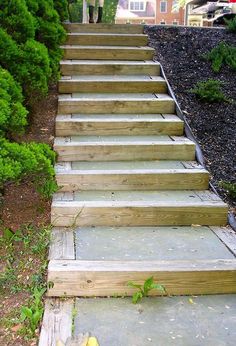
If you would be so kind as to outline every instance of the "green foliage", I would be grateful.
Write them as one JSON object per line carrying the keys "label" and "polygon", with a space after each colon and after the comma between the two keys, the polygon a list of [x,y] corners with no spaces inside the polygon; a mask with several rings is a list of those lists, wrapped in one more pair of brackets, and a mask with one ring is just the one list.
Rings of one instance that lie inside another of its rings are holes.
{"label": "green foliage", "polygon": [[[54,79],[58,78],[58,72],[59,62],[62,57],[62,52],[59,47],[61,43],[62,44],[66,37],[66,33],[63,27],[60,22],[60,18],[58,13],[54,8],[53,0],[26,0],[31,11],[35,19],[36,25],[36,40],[44,44],[48,49],[50,61],[50,65],[52,70]],[[58,3],[62,5],[62,2],[58,0]],[[64,7],[62,6],[62,10]]]}
{"label": "green foliage", "polygon": [[68,19],[68,1],[66,0],[55,0],[53,1],[54,3],[54,7],[58,13],[60,17],[61,21],[66,21],[64,20]]}
{"label": "green foliage", "polygon": [[133,283],[132,281],[129,281],[127,284],[129,287],[138,289],[138,291],[133,294],[132,298],[132,302],[135,304],[139,302],[143,297],[147,297],[148,296],[150,291],[154,289],[156,289],[163,293],[165,292],[165,288],[162,285],[154,283],[154,281],[153,277],[149,277],[151,278],[146,279],[143,285]]}
{"label": "green foliage", "polygon": [[223,181],[225,182],[221,182],[220,186],[224,188],[233,199],[236,199],[236,183],[234,183]]}
{"label": "green foliage", "polygon": [[77,1],[69,3],[69,12],[70,22],[75,22],[82,23],[83,15],[83,0],[77,0]]}
{"label": "green foliage", "polygon": [[14,133],[22,133],[27,123],[27,116],[28,112],[22,104],[23,100],[22,90],[18,83],[16,83],[14,79],[9,72],[5,70],[0,67],[0,136],[7,135]]}
{"label": "green foliage", "polygon": [[219,72],[223,65],[227,65],[234,70],[236,70],[236,47],[234,46],[229,45],[223,42],[222,41],[219,45],[214,48],[204,56],[209,62],[210,60],[212,64],[212,68],[214,72]]}
{"label": "green foliage", "polygon": [[224,19],[224,20],[227,25],[227,29],[229,32],[236,33],[236,15],[233,19],[229,20],[225,18]]}
{"label": "green foliage", "polygon": [[221,102],[228,101],[221,89],[222,82],[221,84],[221,82],[217,80],[209,79],[210,80],[199,82],[197,83],[194,89],[191,89],[190,92],[194,93],[200,100],[211,103],[216,102]]}
{"label": "green foliage", "polygon": [[22,86],[24,94],[27,98],[31,97],[32,93],[40,95],[45,95],[48,90],[48,82],[51,75],[51,71],[47,48],[42,44],[32,39],[28,40],[23,44],[19,46],[16,43],[4,30],[0,29],[0,57],[1,65],[11,73],[18,83]]}
{"label": "green foliage", "polygon": [[116,12],[117,10],[118,0],[105,0],[104,3],[103,13],[103,17],[102,21],[105,23],[114,23],[115,21]]}
{"label": "green foliage", "polygon": [[34,18],[28,10],[25,0],[1,0],[0,5],[0,19],[1,27],[5,29],[8,33],[15,40],[19,43],[23,43],[30,39],[34,39],[35,33],[35,27]]}
{"label": "green foliage", "polygon": [[55,153],[50,149],[48,145],[41,143],[12,143],[2,138],[0,141],[1,152],[0,150],[0,187],[1,189],[6,181],[19,181],[27,175],[34,183],[38,191],[42,193],[46,198],[56,191],[57,187],[54,178],[55,173],[52,165],[55,163]]}
{"label": "green foliage", "polygon": [[43,288],[38,288],[37,285],[34,289],[33,294],[28,306],[23,306],[21,309],[21,316],[20,318],[21,322],[24,322],[29,331],[33,336],[42,318],[44,309],[43,305],[42,298],[47,289]]}

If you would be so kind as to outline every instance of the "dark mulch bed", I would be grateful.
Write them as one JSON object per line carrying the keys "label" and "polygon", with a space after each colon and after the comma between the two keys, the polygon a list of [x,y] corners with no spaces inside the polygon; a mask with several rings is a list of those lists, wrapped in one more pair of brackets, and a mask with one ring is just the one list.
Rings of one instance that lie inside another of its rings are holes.
{"label": "dark mulch bed", "polygon": [[225,29],[211,29],[178,27],[146,26],[145,31],[149,36],[150,45],[156,50],[155,55],[155,59],[161,63],[182,110],[184,113],[203,151],[206,161],[206,165],[212,176],[211,180],[213,184],[217,189],[222,198],[234,208],[236,205],[236,201],[229,197],[225,190],[219,187],[219,181],[225,181],[236,182],[236,103],[218,103],[210,104],[199,102],[194,95],[188,91],[194,87],[197,82],[211,78],[218,79],[224,83],[223,89],[226,97],[236,100],[236,73],[227,67],[223,67],[219,74],[212,71],[210,63],[203,59],[202,55],[223,41],[229,44],[236,46],[236,35],[228,33]]}

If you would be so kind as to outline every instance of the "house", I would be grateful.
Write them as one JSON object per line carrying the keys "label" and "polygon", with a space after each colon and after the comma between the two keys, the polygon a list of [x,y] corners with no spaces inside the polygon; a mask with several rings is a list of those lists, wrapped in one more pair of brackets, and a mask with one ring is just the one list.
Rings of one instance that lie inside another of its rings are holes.
{"label": "house", "polygon": [[177,0],[119,0],[117,10],[115,23],[131,23],[135,24],[139,23],[152,24],[157,24],[180,25],[184,25],[184,9],[174,9],[176,4]]}

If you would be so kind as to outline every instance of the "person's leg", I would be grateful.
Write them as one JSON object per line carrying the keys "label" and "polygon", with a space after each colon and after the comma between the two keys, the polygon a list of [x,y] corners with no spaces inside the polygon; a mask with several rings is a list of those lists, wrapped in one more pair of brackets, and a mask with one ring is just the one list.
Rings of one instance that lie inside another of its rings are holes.
{"label": "person's leg", "polygon": [[95,4],[95,0],[90,0],[89,3],[89,23],[94,23],[94,12]]}
{"label": "person's leg", "polygon": [[97,23],[101,23],[102,22],[102,18],[103,10],[104,0],[99,0],[98,14]]}

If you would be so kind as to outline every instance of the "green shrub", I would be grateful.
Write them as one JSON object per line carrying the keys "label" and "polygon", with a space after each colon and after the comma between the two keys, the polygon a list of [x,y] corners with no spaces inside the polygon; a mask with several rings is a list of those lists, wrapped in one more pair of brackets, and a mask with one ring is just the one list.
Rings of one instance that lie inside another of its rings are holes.
{"label": "green shrub", "polygon": [[61,21],[66,21],[64,20],[68,19],[68,1],[66,0],[53,0],[54,4],[54,7],[58,13],[60,17]]}
{"label": "green shrub", "polygon": [[69,13],[70,21],[73,22],[82,23],[83,17],[83,0],[78,0],[74,2],[71,2],[70,0],[69,9]]}
{"label": "green shrub", "polygon": [[27,116],[28,112],[22,104],[23,100],[22,90],[20,86],[16,83],[14,79],[9,72],[1,68],[0,69],[0,136],[7,135],[18,132],[23,132],[25,127],[27,123]]}
{"label": "green shrub", "polygon": [[33,15],[37,24],[36,25],[36,40],[44,44],[48,48],[50,60],[50,65],[52,70],[54,79],[56,79],[58,76],[59,63],[62,57],[62,52],[59,47],[64,41],[66,37],[66,33],[63,27],[60,22],[60,18],[57,12],[54,8],[53,0],[26,0],[29,8]]}
{"label": "green shrub", "polygon": [[212,103],[214,102],[218,102],[227,101],[226,97],[225,96],[221,90],[221,86],[222,84],[221,82],[217,80],[209,79],[210,80],[199,82],[197,83],[194,89],[191,89],[190,92],[194,93],[199,99],[203,101]]}
{"label": "green shrub", "polygon": [[236,17],[232,18],[234,19],[229,20],[225,18],[224,19],[224,20],[227,25],[227,29],[229,32],[236,33]]}
{"label": "green shrub", "polygon": [[44,95],[48,92],[48,82],[51,76],[52,71],[51,71],[49,58],[47,48],[42,44],[31,39],[26,41],[24,44],[18,46],[16,43],[4,30],[0,29],[0,61],[3,68],[7,69],[21,86],[25,95],[29,100],[33,94]]}
{"label": "green shrub", "polygon": [[224,188],[233,199],[236,199],[236,183],[227,182],[223,181],[225,182],[221,182],[220,186]]}
{"label": "green shrub", "polygon": [[7,181],[19,181],[26,176],[30,178],[34,183],[38,191],[46,197],[48,197],[57,189],[54,177],[55,173],[52,165],[55,163],[55,153],[50,149],[48,145],[41,143],[12,143],[2,138],[0,141],[0,188],[2,188]]}
{"label": "green shrub", "polygon": [[103,22],[106,23],[114,23],[115,21],[116,12],[117,10],[118,0],[105,0],[104,4],[103,17]]}
{"label": "green shrub", "polygon": [[222,42],[221,43],[206,54],[205,53],[205,58],[212,63],[212,68],[214,72],[219,72],[222,66],[223,65],[227,65],[234,70],[236,70],[236,47],[234,46],[227,45],[226,43]]}
{"label": "green shrub", "polygon": [[0,5],[0,21],[1,25],[8,33],[15,40],[19,43],[23,43],[30,39],[34,39],[35,33],[35,22],[33,17],[27,8],[25,0],[1,0]]}

